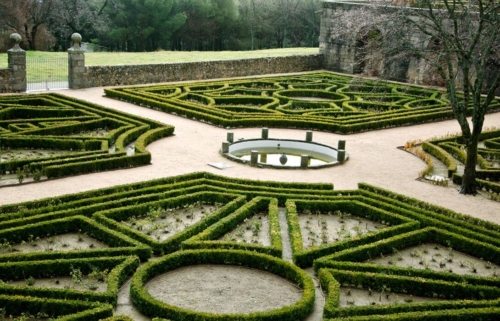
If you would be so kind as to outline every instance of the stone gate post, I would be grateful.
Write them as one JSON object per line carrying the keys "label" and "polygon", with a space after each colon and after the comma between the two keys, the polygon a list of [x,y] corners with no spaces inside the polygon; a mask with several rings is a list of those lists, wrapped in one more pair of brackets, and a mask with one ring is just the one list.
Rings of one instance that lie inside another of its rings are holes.
{"label": "stone gate post", "polygon": [[86,88],[86,77],[85,58],[84,51],[80,47],[80,43],[82,39],[82,35],[75,33],[70,37],[73,42],[73,47],[68,49],[68,84],[70,89],[77,89]]}
{"label": "stone gate post", "polygon": [[13,70],[13,76],[10,82],[10,89],[15,92],[24,92],[27,90],[26,67],[26,52],[20,48],[19,44],[23,38],[17,33],[13,33],[10,38],[14,45],[12,49],[8,50],[8,68]]}

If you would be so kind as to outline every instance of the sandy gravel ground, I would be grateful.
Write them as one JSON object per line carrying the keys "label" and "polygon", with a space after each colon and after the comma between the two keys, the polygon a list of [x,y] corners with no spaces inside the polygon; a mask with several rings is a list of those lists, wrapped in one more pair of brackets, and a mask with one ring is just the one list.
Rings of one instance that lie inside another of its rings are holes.
{"label": "sandy gravel ground", "polygon": [[[152,165],[137,168],[84,175],[48,181],[40,183],[0,188],[0,205],[26,201],[124,184],[199,171],[205,171],[231,177],[278,181],[322,182],[333,183],[336,190],[349,190],[356,189],[359,182],[368,183],[463,213],[500,224],[500,203],[488,200],[481,196],[462,196],[457,191],[457,185],[445,188],[421,182],[415,180],[425,165],[421,160],[396,148],[409,140],[430,138],[460,131],[458,123],[453,120],[408,127],[403,127],[349,135],[343,135],[320,132],[314,132],[314,140],[319,142],[336,146],[339,139],[345,139],[350,160],[343,165],[321,170],[289,170],[261,169],[231,162],[219,155],[218,150],[226,137],[227,130],[127,103],[103,97],[103,88],[92,88],[81,90],[64,90],[59,93],[99,104],[110,108],[152,119],[176,126],[175,135],[150,144],[147,149],[152,153]],[[279,129],[270,128],[269,137],[305,139],[305,130]],[[231,129],[236,138],[256,138],[260,136],[260,128],[248,128],[246,129]],[[486,116],[485,127],[500,126],[500,113]],[[224,170],[218,170],[206,164],[212,162],[221,162],[230,163],[232,167]]]}
{"label": "sandy gravel ground", "polygon": [[275,275],[262,271],[239,266],[211,265],[195,265],[174,270],[159,276],[151,280],[145,285],[145,289],[150,293],[153,298],[186,309],[202,312],[227,314],[232,313],[245,313],[260,312],[278,309],[282,307],[294,304],[302,298],[302,291],[290,282]]}

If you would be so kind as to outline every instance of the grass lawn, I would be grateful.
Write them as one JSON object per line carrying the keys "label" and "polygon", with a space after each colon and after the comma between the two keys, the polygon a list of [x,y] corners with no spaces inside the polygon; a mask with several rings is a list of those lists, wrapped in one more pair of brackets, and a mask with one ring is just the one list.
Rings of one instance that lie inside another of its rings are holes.
{"label": "grass lawn", "polygon": [[[111,65],[154,64],[161,63],[169,63],[218,60],[270,57],[313,54],[318,53],[318,48],[286,48],[284,49],[273,49],[249,51],[228,51],[206,52],[192,51],[194,52],[176,51],[136,52],[94,52],[85,54],[86,66]],[[43,82],[48,80],[57,81],[65,81],[67,78],[67,72],[63,69],[54,68],[49,64],[46,68],[42,62],[37,62],[39,65],[36,72],[34,67],[30,67],[31,63],[29,58],[39,58],[43,59],[58,58],[67,58],[68,54],[65,52],[53,52],[27,51],[27,77],[29,83],[34,83]],[[8,65],[8,60],[7,53],[0,53],[0,68],[6,68]]]}
{"label": "grass lawn", "polygon": [[[274,57],[279,56],[315,54],[319,52],[318,48],[286,48],[284,49],[274,49],[247,51],[230,51],[204,52],[192,51],[194,52],[178,51],[134,52],[101,52],[85,53],[86,65],[106,65],[139,64],[152,64],[156,63],[204,61],[215,60],[241,59],[246,58]],[[67,57],[67,52],[50,52],[28,51],[27,58],[36,58]],[[8,66],[7,53],[0,53],[0,68],[5,68]]]}

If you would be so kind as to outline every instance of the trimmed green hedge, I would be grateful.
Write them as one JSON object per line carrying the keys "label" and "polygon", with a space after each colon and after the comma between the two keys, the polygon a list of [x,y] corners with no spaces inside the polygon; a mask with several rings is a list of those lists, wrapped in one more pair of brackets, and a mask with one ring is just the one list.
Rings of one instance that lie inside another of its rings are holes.
{"label": "trimmed green hedge", "polygon": [[500,308],[496,307],[484,307],[486,308],[445,310],[433,311],[424,311],[401,313],[386,315],[387,314],[353,317],[345,317],[330,319],[325,319],[325,321],[335,321],[339,320],[346,321],[375,321],[379,320],[396,321],[440,321],[444,320],[463,321],[475,321],[479,320],[486,321],[493,321],[497,320],[500,313]]}
{"label": "trimmed green hedge", "polygon": [[[314,269],[317,271],[322,268],[327,267],[335,267],[337,263],[341,261],[354,262],[364,262],[382,255],[387,255],[411,246],[415,246],[425,242],[434,242],[471,255],[478,258],[486,258],[490,261],[496,264],[500,264],[500,249],[497,247],[442,230],[428,227],[423,229],[407,233],[392,237],[372,243],[345,250],[320,258],[314,262]],[[380,272],[384,271],[389,274],[413,275],[433,279],[452,280],[459,282],[466,280],[470,283],[482,282],[482,284],[500,286],[500,281],[496,279],[486,278],[483,281],[476,277],[470,277],[462,275],[457,275],[446,272],[436,272],[428,270],[424,270],[395,267],[379,266],[368,263],[360,263],[352,265],[349,269],[365,268]]]}
{"label": "trimmed green hedge", "polygon": [[[362,316],[366,317],[373,316],[367,320],[376,320],[382,315],[405,313],[416,316],[427,311],[438,311],[454,309],[499,308],[500,304],[496,297],[497,287],[477,286],[465,283],[450,282],[437,280],[427,280],[417,277],[400,276],[376,274],[368,272],[355,272],[330,269],[321,269],[318,275],[323,288],[327,290],[327,296],[323,315],[324,319],[343,318]],[[387,292],[393,294],[403,294],[435,298],[439,298],[444,301],[403,304],[382,304],[339,308],[340,284],[350,287],[360,288],[378,292]],[[488,293],[493,296],[493,300],[483,300]]]}
{"label": "trimmed green hedge", "polygon": [[[0,294],[16,296],[14,295],[20,295],[34,297],[41,297],[59,299],[65,299],[91,301],[108,303],[116,305],[117,301],[118,292],[120,288],[131,275],[139,266],[139,258],[134,256],[129,257],[109,257],[74,259],[58,259],[42,261],[16,262],[0,263],[0,274],[5,283],[0,283]],[[68,276],[73,269],[77,269],[85,275],[89,275],[95,268],[101,271],[108,270],[107,283],[107,290],[104,292],[95,292],[90,289],[84,290],[41,288],[27,285],[21,286],[16,285],[12,286],[6,281],[15,280],[24,280],[30,277],[35,279],[46,278],[54,278]]]}
{"label": "trimmed green hedge", "polygon": [[[151,247],[154,253],[160,255],[167,254],[179,250],[182,242],[187,239],[201,232],[214,223],[229,215],[238,208],[244,204],[245,197],[232,194],[222,194],[210,192],[198,192],[188,195],[184,195],[154,202],[145,203],[99,212],[93,215],[96,221],[112,229],[120,232],[138,241]],[[192,204],[199,202],[208,204],[223,203],[223,205],[220,209],[191,226],[162,242],[156,241],[151,237],[135,230],[119,223],[132,217],[144,217],[147,212],[152,208],[175,208],[184,205]]]}
{"label": "trimmed green hedge", "polygon": [[361,194],[366,195],[365,202],[378,206],[385,209],[401,211],[405,216],[410,217],[421,222],[422,226],[433,226],[472,238],[480,240],[483,242],[500,245],[500,227],[496,224],[483,220],[469,216],[463,215],[444,208],[420,201],[416,199],[395,193],[376,187],[367,184],[361,183],[359,185]]}
{"label": "trimmed green hedge", "polygon": [[[0,103],[7,103],[12,104],[11,108],[0,111],[0,126],[7,128],[0,131],[0,149],[47,149],[68,150],[68,154],[56,156],[50,156],[38,158],[27,158],[0,163],[0,174],[7,172],[13,173],[18,168],[28,165],[31,171],[40,170],[49,178],[53,178],[150,164],[151,156],[145,147],[150,143],[158,139],[172,135],[175,128],[152,120],[115,111],[93,104],[56,94],[39,94],[36,99],[27,99],[23,96],[16,95],[5,97],[0,97]],[[135,154],[128,156],[124,151],[124,146],[136,140]],[[101,137],[86,134],[86,131],[107,130],[106,135]],[[116,143],[117,153],[109,153],[107,149]]]}
{"label": "trimmed green hedge", "polygon": [[0,312],[5,312],[6,315],[20,316],[23,312],[35,315],[39,313],[46,314],[53,317],[57,317],[57,320],[66,321],[96,321],[113,315],[113,306],[109,304],[104,304],[96,302],[88,302],[81,300],[76,301],[74,300],[52,299],[48,298],[26,297],[17,295],[13,296],[0,294],[0,301],[2,305]]}
{"label": "trimmed green hedge", "polygon": [[[310,129],[342,133],[350,133],[398,126],[402,126],[453,118],[453,113],[443,92],[436,91],[400,84],[362,80],[355,82],[352,77],[325,72],[314,72],[300,75],[263,77],[250,80],[246,79],[238,79],[177,84],[155,85],[147,87],[110,88],[104,90],[107,96],[218,126],[235,128],[261,126]],[[500,105],[495,101],[492,105],[491,111],[498,109]],[[309,113],[320,108],[321,113],[314,116]],[[326,113],[334,111],[336,116],[330,117]]]}
{"label": "trimmed green hedge", "polygon": [[[479,188],[488,192],[497,193],[500,191],[500,171],[488,158],[494,159],[497,163],[500,158],[500,144],[497,143],[500,139],[500,130],[486,131],[480,134],[479,139],[483,142],[485,147],[478,147],[477,164],[481,169],[476,171],[476,181]],[[463,146],[463,137],[459,136],[448,137],[441,139],[436,139],[424,142],[422,145],[423,150],[436,157],[448,166],[448,177],[452,179],[455,184],[461,184],[461,174],[457,173],[457,162],[465,163],[467,156]]]}
{"label": "trimmed green hedge", "polygon": [[457,168],[457,163],[454,158],[445,151],[445,150],[438,146],[425,141],[422,145],[422,149],[440,160],[447,166],[448,166],[448,176],[450,179],[455,172],[456,174]]}
{"label": "trimmed green hedge", "polygon": [[[311,266],[314,260],[325,256],[348,248],[357,247],[364,244],[369,244],[377,241],[383,239],[418,229],[421,225],[416,221],[409,219],[397,214],[378,209],[374,206],[363,204],[361,200],[354,198],[346,201],[344,197],[340,197],[334,201],[300,201],[288,200],[286,207],[290,238],[292,246],[294,262],[301,267]],[[298,215],[305,210],[315,213],[320,213],[324,214],[335,211],[339,211],[347,213],[354,216],[361,217],[386,224],[390,226],[374,232],[325,245],[317,246],[307,249],[303,249],[303,239],[300,230]]]}
{"label": "trimmed green hedge", "polygon": [[[283,248],[278,213],[278,201],[275,199],[269,199],[261,197],[256,197],[238,209],[228,216],[222,219],[199,234],[183,242],[182,249],[236,249],[254,251],[268,254],[277,257],[281,257]],[[255,212],[261,210],[268,210],[269,228],[269,233],[272,245],[264,247],[260,245],[244,244],[236,242],[224,241],[216,240],[225,234],[233,230],[246,219],[252,216]]]}
{"label": "trimmed green hedge", "polygon": [[[420,278],[364,273],[357,273],[328,269],[321,269],[318,274],[323,288],[328,290],[322,318],[335,320],[339,319],[374,320],[380,315],[391,318],[400,318],[401,314],[410,319],[420,320],[419,318],[426,314],[439,312],[442,318],[446,318],[450,314],[454,314],[453,310],[490,309],[490,313],[497,313],[500,304],[499,300],[485,300],[473,301],[474,296],[484,298],[483,290],[489,287],[474,286],[464,283],[458,283],[439,281],[430,281]],[[440,297],[448,295],[455,294],[452,301],[441,301],[405,304],[387,304],[340,308],[338,307],[340,292],[340,282],[360,286],[365,289],[369,289],[379,292],[389,289],[390,293],[401,293],[419,296]],[[470,313],[469,317],[476,318],[475,313]],[[457,295],[463,298],[458,299]]]}
{"label": "trimmed green hedge", "polygon": [[[209,173],[199,172],[27,202],[0,206],[0,241],[1,245],[27,242],[31,238],[53,236],[69,232],[85,233],[110,246],[110,248],[52,252],[0,253],[0,276],[3,280],[68,274],[68,267],[78,267],[86,273],[93,267],[110,270],[108,292],[98,293],[84,291],[39,289],[35,287],[0,285],[0,291],[26,305],[37,297],[43,302],[63,298],[115,303],[118,289],[135,270],[140,261],[147,261],[155,253],[175,252],[168,256],[156,258],[143,269],[154,266],[152,274],[142,269],[134,275],[134,279],[145,277],[141,282],[177,266],[211,262],[244,265],[266,270],[293,281],[300,275],[287,271],[291,264],[263,253],[280,257],[284,252],[278,213],[284,212],[287,217],[295,261],[301,266],[313,266],[325,289],[329,290],[325,311],[325,318],[367,318],[371,320],[388,319],[448,316],[473,319],[479,315],[487,316],[497,311],[496,298],[500,297],[500,280],[496,278],[372,264],[368,260],[423,243],[434,242],[500,265],[500,225],[467,216],[403,195],[363,183],[354,191],[333,191],[333,184],[289,183],[230,178]],[[337,210],[388,225],[378,231],[347,240],[307,249],[303,248],[297,216],[304,211],[327,214]],[[129,217],[145,215],[151,207],[173,208],[201,203],[225,203],[220,209],[190,228],[178,233],[166,241],[157,243],[119,222]],[[419,292],[430,291],[443,299],[460,296],[461,300],[415,304],[338,308],[338,292],[340,285],[367,286],[373,289],[384,285],[394,291],[399,286]],[[257,211],[268,211],[270,226],[271,246],[220,241],[220,237],[232,230]],[[173,307],[143,296],[142,287],[137,286],[134,301],[152,317],[178,319],[206,319],[206,315]],[[294,305],[274,311],[244,315],[241,320],[303,320],[311,307],[309,301],[296,310]],[[71,313],[81,313],[82,320],[97,321],[111,316],[113,307],[96,304],[84,310],[73,309]],[[230,320],[233,316],[208,314],[208,320]],[[420,280],[429,286],[425,289],[419,285]]]}
{"label": "trimmed green hedge", "polygon": [[37,260],[68,258],[81,258],[99,256],[108,256],[137,255],[144,261],[151,257],[151,249],[143,244],[132,239],[116,231],[107,228],[86,217],[80,216],[71,216],[73,217],[64,218],[0,230],[0,240],[5,240],[11,244],[19,244],[32,238],[54,236],[61,234],[73,232],[84,233],[96,239],[109,246],[109,248],[99,249],[93,249],[78,251],[47,251],[41,252],[0,254],[0,262],[5,262]]}
{"label": "trimmed green hedge", "polygon": [[[313,281],[306,273],[286,261],[263,254],[238,250],[190,250],[173,253],[156,261],[150,262],[139,269],[132,279],[130,295],[133,303],[141,312],[151,317],[169,318],[175,320],[222,320],[226,321],[235,320],[276,321],[303,320],[312,310],[314,305],[315,293]],[[292,305],[269,311],[244,314],[218,314],[199,312],[177,307],[154,299],[144,288],[144,284],[149,280],[163,273],[183,267],[198,264],[222,264],[244,266],[270,272],[297,284],[303,290],[303,297],[299,301]]]}

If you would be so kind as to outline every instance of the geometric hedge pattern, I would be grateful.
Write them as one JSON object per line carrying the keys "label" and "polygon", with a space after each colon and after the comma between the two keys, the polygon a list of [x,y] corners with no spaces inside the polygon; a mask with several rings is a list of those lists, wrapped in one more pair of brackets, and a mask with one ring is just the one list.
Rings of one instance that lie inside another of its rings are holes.
{"label": "geometric hedge pattern", "polygon": [[[476,171],[476,181],[479,188],[490,193],[500,193],[500,130],[496,130],[484,131],[480,134],[479,139],[477,162],[478,168]],[[443,162],[448,168],[448,177],[452,177],[455,184],[461,184],[462,175],[457,173],[458,163],[466,163],[466,149],[463,141],[462,136],[455,136],[425,141],[422,145],[423,150],[433,155]]]}
{"label": "geometric hedge pattern", "polygon": [[[179,310],[166,306],[156,306],[142,296],[140,288],[149,267],[167,269],[166,265],[181,266],[183,261],[244,264],[245,260],[260,268],[269,269],[290,279],[297,268],[313,267],[318,274],[322,287],[327,294],[323,318],[335,320],[433,320],[439,318],[447,320],[493,320],[500,312],[500,280],[496,277],[483,277],[403,267],[377,265],[369,262],[371,258],[384,256],[424,243],[435,243],[500,265],[500,226],[467,216],[386,190],[360,183],[357,190],[335,191],[331,184],[285,183],[229,178],[201,172],[16,204],[0,206],[0,238],[2,245],[0,252],[0,277],[3,281],[66,275],[75,268],[85,274],[97,268],[108,272],[108,286],[103,292],[83,290],[38,288],[0,283],[0,299],[7,314],[34,313],[55,311],[65,320],[98,320],[110,317],[117,301],[118,289],[132,276],[132,299],[136,307],[150,317],[161,317],[174,320],[194,319],[205,320],[278,320],[303,319],[310,311],[314,286],[309,278],[301,273],[301,285],[307,298],[288,310],[280,310],[281,314],[231,315],[213,315]],[[382,226],[377,231],[317,246],[304,247],[298,216],[302,213],[325,214],[339,212],[376,222]],[[156,209],[182,209],[187,212],[196,207],[210,206],[214,208],[199,221],[162,240],[137,229],[137,224],[129,224],[131,218],[140,218]],[[377,290],[388,289],[417,296],[429,296],[440,299],[432,302],[338,308],[340,289],[345,286]],[[72,232],[80,233],[103,243],[107,247],[20,253],[15,249],[32,240]],[[236,242],[221,237],[262,210],[268,215],[271,239],[268,245]],[[293,266],[283,260],[283,241],[278,213],[285,213],[293,256]],[[148,261],[153,255],[159,258],[139,269],[140,263]]]}
{"label": "geometric hedge pattern", "polygon": [[[0,174],[13,173],[26,167],[32,173],[38,171],[49,178],[149,164],[151,159],[150,153],[145,150],[146,145],[155,140],[173,134],[174,127],[151,120],[131,115],[57,94],[41,94],[35,96],[17,95],[0,97],[0,154],[2,158],[0,165]],[[13,156],[7,158],[6,154],[12,149],[25,154],[20,157]],[[59,152],[52,155],[43,151],[58,150]],[[127,149],[127,144],[135,144]]]}
{"label": "geometric hedge pattern", "polygon": [[[300,75],[263,77],[248,79],[237,79],[181,84],[171,84],[137,87],[105,89],[106,96],[127,101],[218,126],[231,128],[264,126],[312,129],[345,134],[369,130],[408,125],[453,118],[453,114],[445,92],[415,86],[356,78],[327,72],[314,72]],[[490,111],[499,110],[500,100],[494,99],[489,108]]]}

